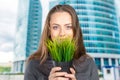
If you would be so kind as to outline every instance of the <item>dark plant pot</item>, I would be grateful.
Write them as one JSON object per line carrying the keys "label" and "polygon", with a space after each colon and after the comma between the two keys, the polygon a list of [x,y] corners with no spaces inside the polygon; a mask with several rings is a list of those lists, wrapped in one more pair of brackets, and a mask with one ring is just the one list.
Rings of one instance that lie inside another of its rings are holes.
{"label": "dark plant pot", "polygon": [[58,67],[60,67],[62,68],[61,71],[62,72],[72,73],[70,71],[70,67],[72,67],[72,61],[68,62],[58,62],[54,61],[54,65]]}

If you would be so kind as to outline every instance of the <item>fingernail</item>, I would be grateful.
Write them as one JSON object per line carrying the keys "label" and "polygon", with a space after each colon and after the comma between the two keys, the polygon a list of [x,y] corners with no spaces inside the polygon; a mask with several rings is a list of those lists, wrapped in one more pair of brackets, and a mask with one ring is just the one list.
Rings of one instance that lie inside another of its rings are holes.
{"label": "fingernail", "polygon": [[61,67],[58,68],[61,69]]}
{"label": "fingernail", "polygon": [[67,74],[64,75],[67,76]]}

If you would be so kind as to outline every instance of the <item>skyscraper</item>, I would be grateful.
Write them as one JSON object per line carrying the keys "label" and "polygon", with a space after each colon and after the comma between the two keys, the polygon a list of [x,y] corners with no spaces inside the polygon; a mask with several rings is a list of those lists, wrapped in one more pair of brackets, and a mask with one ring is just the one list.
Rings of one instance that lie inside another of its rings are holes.
{"label": "skyscraper", "polygon": [[101,70],[102,66],[110,66],[115,65],[113,66],[118,66],[118,61],[120,57],[120,38],[118,22],[116,7],[115,1],[113,0],[62,0],[61,4],[68,4],[72,6],[73,6],[76,11],[79,18],[80,25],[82,29],[83,33],[85,48],[86,46],[87,53],[94,57],[94,58],[99,70]]}
{"label": "skyscraper", "polygon": [[26,52],[26,57],[30,56],[31,54],[35,52],[38,48],[40,38],[41,34],[42,22],[42,9],[41,4],[39,0],[30,0],[29,6],[29,10],[28,13],[29,11],[28,18],[28,26],[27,30],[28,28],[27,33],[27,37]]}
{"label": "skyscraper", "polygon": [[39,0],[19,0],[18,18],[17,29],[16,35],[15,50],[15,55],[14,62],[12,70],[14,72],[24,72],[25,61],[28,57],[29,56],[37,50],[39,43],[41,33],[42,19],[42,14],[41,10],[42,12],[41,4]]}

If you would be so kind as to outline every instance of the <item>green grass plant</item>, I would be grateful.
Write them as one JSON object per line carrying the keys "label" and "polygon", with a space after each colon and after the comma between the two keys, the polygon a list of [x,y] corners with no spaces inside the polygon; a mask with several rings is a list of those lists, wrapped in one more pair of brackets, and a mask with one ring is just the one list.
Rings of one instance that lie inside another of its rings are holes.
{"label": "green grass plant", "polygon": [[54,39],[53,41],[49,39],[47,40],[46,44],[50,54],[53,60],[57,62],[68,62],[72,60],[74,55],[74,53],[76,49],[75,45],[75,41],[68,38],[64,38],[66,39]]}

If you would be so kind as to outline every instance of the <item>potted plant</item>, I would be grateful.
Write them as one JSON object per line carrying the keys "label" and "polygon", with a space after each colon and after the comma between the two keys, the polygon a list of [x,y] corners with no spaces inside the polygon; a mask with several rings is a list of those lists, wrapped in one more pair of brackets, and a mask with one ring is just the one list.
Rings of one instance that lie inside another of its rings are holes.
{"label": "potted plant", "polygon": [[71,38],[66,38],[64,39],[56,39],[52,40],[48,39],[46,43],[48,49],[53,60],[55,66],[59,66],[63,69],[60,71],[65,71],[70,73],[69,68],[72,67],[72,61],[74,54],[74,53],[76,49],[75,45],[75,41],[70,39]]}

